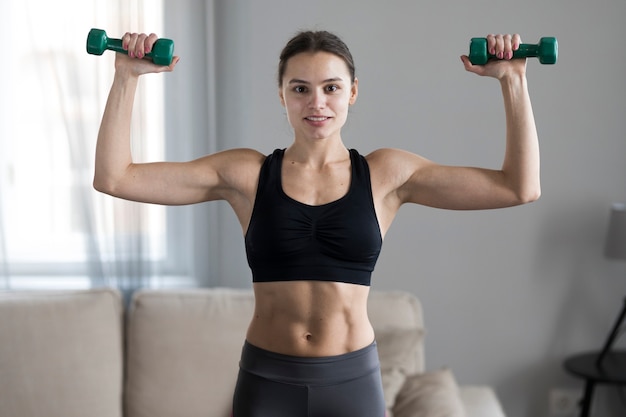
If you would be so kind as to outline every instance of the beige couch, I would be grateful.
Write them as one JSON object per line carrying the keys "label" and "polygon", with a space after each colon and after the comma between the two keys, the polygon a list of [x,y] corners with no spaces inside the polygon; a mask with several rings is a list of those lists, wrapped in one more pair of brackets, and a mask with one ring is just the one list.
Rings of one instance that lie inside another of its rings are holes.
{"label": "beige couch", "polygon": [[[119,292],[108,289],[67,292],[0,292],[0,417],[228,417],[242,343],[253,308],[253,298],[250,290],[204,289],[180,291],[145,290],[136,293],[125,315]],[[484,386],[458,386],[451,371],[446,368],[424,373],[422,310],[418,300],[407,292],[372,292],[369,305],[370,317],[376,331],[387,403],[393,417],[454,416],[481,417],[504,417],[502,410],[492,388]]]}

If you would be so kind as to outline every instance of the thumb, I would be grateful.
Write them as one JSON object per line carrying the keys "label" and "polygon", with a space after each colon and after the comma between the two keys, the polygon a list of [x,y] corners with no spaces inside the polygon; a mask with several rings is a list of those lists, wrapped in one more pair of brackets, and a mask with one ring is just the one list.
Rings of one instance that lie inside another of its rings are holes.
{"label": "thumb", "polygon": [[460,58],[464,65],[466,71],[476,74],[480,75],[484,75],[484,66],[482,65],[476,65],[472,64],[467,55],[461,55]]}
{"label": "thumb", "polygon": [[180,60],[180,57],[178,56],[174,56],[170,64],[166,66],[160,66],[157,71],[158,72],[172,72],[177,64]]}

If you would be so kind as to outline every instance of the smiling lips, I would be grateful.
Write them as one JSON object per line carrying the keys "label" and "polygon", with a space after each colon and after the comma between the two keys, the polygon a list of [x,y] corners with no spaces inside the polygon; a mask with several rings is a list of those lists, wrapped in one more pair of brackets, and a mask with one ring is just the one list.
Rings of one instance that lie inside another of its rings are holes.
{"label": "smiling lips", "polygon": [[305,119],[312,122],[322,122],[327,120],[331,118],[324,116],[308,116],[310,117],[306,117]]}

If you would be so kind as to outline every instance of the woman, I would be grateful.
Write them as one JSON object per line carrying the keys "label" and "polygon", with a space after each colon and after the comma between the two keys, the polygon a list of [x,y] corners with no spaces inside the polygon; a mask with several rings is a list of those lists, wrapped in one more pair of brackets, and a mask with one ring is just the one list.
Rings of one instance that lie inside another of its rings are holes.
{"label": "woman", "polygon": [[498,58],[482,66],[473,66],[465,55],[461,57],[465,70],[500,81],[506,113],[506,149],[501,170],[443,166],[411,153],[394,149],[379,149],[364,157],[342,144],[341,130],[358,95],[358,82],[351,53],[341,39],[325,31],[298,33],[281,52],[278,78],[279,96],[295,135],[290,146],[266,156],[252,149],[233,149],[184,163],[133,163],[130,151],[130,119],[136,85],[141,74],[174,70],[178,57],[167,68],[139,59],[151,50],[157,36],[126,33],[121,40],[129,55],[116,54],[115,75],[98,136],[94,185],[97,190],[125,199],[168,205],[188,204],[225,199],[235,211],[243,230],[255,296],[255,309],[244,344],[233,408],[235,417],[359,416],[383,417],[384,405],[374,333],[367,316],[367,300],[371,275],[385,235],[401,205],[411,203],[449,209],[482,209],[512,206],[533,201],[540,195],[538,140],[526,80],[526,59],[510,59],[520,43],[519,35],[488,35],[488,50]]}

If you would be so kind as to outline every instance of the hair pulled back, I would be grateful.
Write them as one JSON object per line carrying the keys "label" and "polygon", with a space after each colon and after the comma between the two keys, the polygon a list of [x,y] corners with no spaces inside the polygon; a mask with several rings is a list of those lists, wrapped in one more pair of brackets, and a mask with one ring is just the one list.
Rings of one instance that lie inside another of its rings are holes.
{"label": "hair pulled back", "polygon": [[346,44],[337,36],[327,31],[301,31],[290,40],[283,49],[280,55],[280,59],[278,69],[278,85],[282,88],[282,81],[287,65],[289,59],[300,53],[306,53],[325,52],[333,54],[343,59],[347,66],[351,77],[351,82],[355,81],[355,67],[353,57]]}

